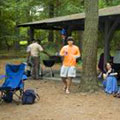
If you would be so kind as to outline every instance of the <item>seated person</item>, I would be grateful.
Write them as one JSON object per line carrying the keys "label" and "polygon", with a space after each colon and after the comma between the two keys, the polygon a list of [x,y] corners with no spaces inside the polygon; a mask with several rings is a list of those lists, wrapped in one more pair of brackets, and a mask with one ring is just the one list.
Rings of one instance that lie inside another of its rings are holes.
{"label": "seated person", "polygon": [[[98,68],[100,72],[100,75],[99,73],[98,78],[102,78],[102,74],[104,71],[104,53],[101,53],[98,64]],[[110,54],[109,56],[109,60],[112,64],[113,62],[113,58]]]}
{"label": "seated person", "polygon": [[106,63],[106,67],[105,65],[106,69],[106,70],[103,74],[104,81],[103,82],[104,89],[106,93],[112,94],[116,93],[118,88],[117,84],[117,80],[115,76],[118,74],[115,72],[114,71],[112,68],[112,65],[110,63]]}

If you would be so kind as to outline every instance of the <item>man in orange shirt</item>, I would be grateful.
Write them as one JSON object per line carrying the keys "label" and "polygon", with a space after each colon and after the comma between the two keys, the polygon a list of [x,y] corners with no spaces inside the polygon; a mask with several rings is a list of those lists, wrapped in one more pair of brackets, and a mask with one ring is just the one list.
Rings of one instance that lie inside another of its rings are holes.
{"label": "man in orange shirt", "polygon": [[78,47],[72,44],[74,43],[73,38],[74,37],[68,37],[67,40],[68,45],[62,46],[64,47],[60,50],[60,54],[63,58],[64,56],[63,63],[63,64],[61,68],[60,75],[62,79],[64,84],[64,88],[63,88],[66,92],[67,93],[69,94],[70,92],[70,87],[72,82],[72,78],[76,77],[76,67],[75,69],[76,64],[76,60],[79,56],[80,58],[80,52]]}

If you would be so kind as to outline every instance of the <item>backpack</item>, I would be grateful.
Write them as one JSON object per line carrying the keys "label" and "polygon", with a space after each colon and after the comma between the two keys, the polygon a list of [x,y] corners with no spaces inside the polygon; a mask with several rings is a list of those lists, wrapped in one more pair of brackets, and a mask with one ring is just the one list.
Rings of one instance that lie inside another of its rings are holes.
{"label": "backpack", "polygon": [[8,91],[3,95],[2,99],[7,103],[11,103],[13,100],[13,92],[12,91]]}
{"label": "backpack", "polygon": [[26,92],[23,93],[22,99],[22,103],[23,105],[26,104],[31,104],[35,103],[35,99],[38,98],[39,101],[39,95],[35,92],[36,91],[32,89],[28,89],[24,91]]}

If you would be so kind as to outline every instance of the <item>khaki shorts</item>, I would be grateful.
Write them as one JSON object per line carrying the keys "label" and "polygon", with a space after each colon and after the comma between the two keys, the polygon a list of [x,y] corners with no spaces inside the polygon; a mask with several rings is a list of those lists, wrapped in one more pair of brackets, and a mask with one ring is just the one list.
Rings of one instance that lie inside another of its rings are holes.
{"label": "khaki shorts", "polygon": [[73,66],[68,67],[70,66],[62,66],[60,72],[60,77],[76,77],[76,68]]}

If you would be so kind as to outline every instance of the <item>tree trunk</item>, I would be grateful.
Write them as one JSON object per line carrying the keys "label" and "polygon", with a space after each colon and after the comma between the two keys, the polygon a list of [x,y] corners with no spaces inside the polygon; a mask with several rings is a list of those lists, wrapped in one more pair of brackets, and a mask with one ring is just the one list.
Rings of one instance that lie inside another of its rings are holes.
{"label": "tree trunk", "polygon": [[18,27],[16,27],[19,23],[20,22],[16,21],[15,32],[16,39],[15,37],[14,41],[15,45],[14,43],[15,47],[14,45],[15,49],[16,50],[18,50],[16,51],[20,50],[19,40],[20,40],[19,36],[20,32]]}
{"label": "tree trunk", "polygon": [[[53,18],[54,16],[54,4],[55,3],[51,2],[49,4],[49,18]],[[49,31],[48,40],[49,42],[53,42],[54,40],[54,35],[53,30],[51,30]]]}
{"label": "tree trunk", "polygon": [[9,51],[11,47],[9,44],[7,39],[5,37],[5,44],[7,47],[8,52]]}
{"label": "tree trunk", "polygon": [[96,69],[97,59],[97,49],[98,33],[98,0],[85,0],[85,10],[86,8],[85,12],[86,14],[85,25],[85,29],[84,36],[82,53],[83,63],[83,68],[81,80],[80,85],[80,91],[85,92],[93,92],[97,90],[98,88]]}

